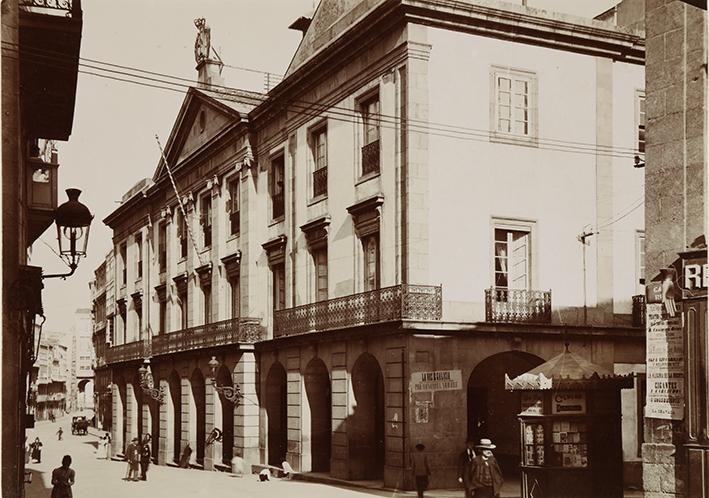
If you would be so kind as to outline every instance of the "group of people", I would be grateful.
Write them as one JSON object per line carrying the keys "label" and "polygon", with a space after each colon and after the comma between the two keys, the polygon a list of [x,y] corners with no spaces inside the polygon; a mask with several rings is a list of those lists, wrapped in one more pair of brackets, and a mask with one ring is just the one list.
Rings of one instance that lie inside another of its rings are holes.
{"label": "group of people", "polygon": [[[147,472],[150,464],[152,453],[151,443],[152,439],[151,434],[146,434],[141,443],[138,437],[134,437],[126,448],[125,454],[125,458],[128,464],[124,480],[132,481],[147,480]],[[140,476],[137,475],[140,469]]]}
{"label": "group of people", "polygon": [[[473,440],[466,441],[466,449],[459,455],[458,480],[465,487],[465,498],[494,498],[500,495],[503,482],[502,472],[492,452],[496,447],[490,439],[483,438],[476,444]],[[420,443],[415,446],[415,451],[411,455],[411,466],[415,481],[418,497],[423,498],[424,492],[428,487],[431,472],[427,456],[424,452],[425,446]]]}

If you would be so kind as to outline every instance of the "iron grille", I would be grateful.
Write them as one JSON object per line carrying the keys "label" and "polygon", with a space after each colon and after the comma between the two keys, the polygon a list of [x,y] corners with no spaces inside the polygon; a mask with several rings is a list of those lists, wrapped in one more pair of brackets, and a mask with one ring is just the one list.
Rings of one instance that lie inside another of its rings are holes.
{"label": "iron grille", "polygon": [[41,8],[61,10],[65,11],[72,12],[73,8],[73,4],[72,0],[19,0],[19,7],[28,7]]}
{"label": "iron grille", "polygon": [[362,176],[371,173],[379,172],[380,168],[380,141],[376,140],[362,147]]}
{"label": "iron grille", "polygon": [[486,322],[515,323],[551,323],[551,291],[544,291],[521,289],[491,288],[485,289],[486,317]]}
{"label": "iron grille", "polygon": [[645,327],[645,318],[646,312],[645,295],[636,295],[632,297],[632,325],[635,327]]}
{"label": "iron grille", "polygon": [[328,178],[327,171],[327,166],[313,171],[313,196],[315,197],[327,194],[327,182]]}
{"label": "iron grille", "polygon": [[284,214],[284,195],[281,191],[281,193],[275,194],[272,195],[272,218],[275,219],[282,217]]}
{"label": "iron grille", "polygon": [[252,318],[235,318],[193,327],[153,337],[152,351],[153,355],[160,355],[199,349],[244,343],[251,344],[264,338],[264,330],[260,323],[260,319]]}
{"label": "iron grille", "polygon": [[106,364],[119,363],[135,360],[151,356],[150,340],[141,340],[133,342],[115,346],[106,349]]}
{"label": "iron grille", "polygon": [[416,320],[442,320],[442,286],[408,285],[398,285],[281,310],[274,312],[274,338],[312,332],[407,319]]}

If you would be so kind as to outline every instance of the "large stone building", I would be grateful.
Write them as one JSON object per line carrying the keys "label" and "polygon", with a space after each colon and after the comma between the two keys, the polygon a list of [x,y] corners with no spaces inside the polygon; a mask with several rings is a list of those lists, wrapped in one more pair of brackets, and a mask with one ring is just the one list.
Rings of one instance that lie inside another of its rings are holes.
{"label": "large stone building", "polygon": [[[32,368],[36,317],[42,314],[41,292],[42,284],[42,268],[28,265],[28,248],[52,224],[57,203],[57,168],[56,155],[41,146],[49,140],[67,141],[72,130],[83,19],[80,1],[45,2],[37,0],[3,0],[2,5],[1,25],[2,51],[2,250],[2,442],[1,495],[9,497],[23,496],[25,472],[23,456],[25,429],[32,422],[27,412],[28,379]],[[48,64],[47,59],[63,61],[59,64]]]}
{"label": "large stone building", "polygon": [[71,346],[70,350],[71,356],[70,387],[70,398],[69,405],[71,410],[79,412],[94,410],[94,377],[95,355],[93,343],[93,324],[90,309],[80,308],[75,311],[74,318],[74,323],[71,329]]}
{"label": "large stone building", "polygon": [[113,314],[115,302],[113,294],[113,250],[106,255],[103,263],[94,272],[94,278],[89,284],[92,301],[92,343],[95,356],[94,367],[94,409],[96,413],[96,424],[98,428],[106,430],[110,429],[112,420],[111,399],[111,371],[106,362],[106,347],[112,342]]}
{"label": "large stone building", "polygon": [[39,343],[37,359],[34,365],[37,372],[35,379],[32,384],[35,420],[49,420],[51,416],[60,417],[66,412],[68,393],[67,384],[70,377],[70,357],[66,341],[66,337],[62,334],[49,334],[45,333]]}
{"label": "large stone building", "polygon": [[[189,89],[152,179],[139,182],[104,221],[113,229],[116,309],[113,341],[105,356],[112,373],[113,433],[118,446],[137,434],[152,432],[159,464],[178,460],[188,444],[193,465],[212,469],[235,462],[280,464],[285,459],[299,471],[321,471],[345,479],[381,479],[386,486],[411,487],[408,454],[417,442],[425,443],[433,466],[432,487],[454,484],[458,455],[466,437],[491,437],[509,474],[519,463],[518,397],[503,391],[504,374],[517,375],[563,351],[565,341],[575,353],[616,372],[643,374],[645,353],[641,316],[644,272],[643,169],[633,168],[633,156],[644,153],[644,33],[612,24],[486,0],[449,3],[433,1],[322,0],[310,22],[300,22],[305,34],[283,81],[266,95],[219,89],[218,62],[197,51],[200,87]],[[639,452],[643,394],[640,388],[622,398],[625,433],[622,444],[629,478],[639,480]],[[224,387],[238,386],[243,397],[234,405]],[[220,429],[222,440],[204,444],[213,427]],[[415,383],[416,378],[448,379],[446,383]],[[150,376],[139,370],[143,358],[150,358]]]}

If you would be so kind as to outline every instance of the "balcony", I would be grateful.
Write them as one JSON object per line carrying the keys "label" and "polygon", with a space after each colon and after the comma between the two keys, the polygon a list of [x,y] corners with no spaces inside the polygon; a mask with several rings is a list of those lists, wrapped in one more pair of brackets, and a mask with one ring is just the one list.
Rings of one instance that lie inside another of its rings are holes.
{"label": "balcony", "polygon": [[440,286],[406,285],[398,285],[286,309],[274,312],[274,337],[283,337],[312,332],[402,320],[442,320],[442,290]]}
{"label": "balcony", "polygon": [[244,344],[251,344],[264,338],[264,330],[260,323],[260,319],[254,318],[236,318],[197,326],[153,337],[152,355],[161,355],[194,350],[222,346]]}
{"label": "balcony", "polygon": [[362,176],[372,173],[377,173],[380,169],[380,144],[379,139],[362,147]]}
{"label": "balcony", "polygon": [[327,167],[323,167],[312,172],[313,182],[313,197],[323,196],[327,194],[328,173]]}
{"label": "balcony", "polygon": [[551,324],[551,291],[544,291],[521,289],[490,288],[485,290],[486,321],[492,323],[524,323]]}
{"label": "balcony", "polygon": [[644,328],[646,323],[645,318],[646,314],[645,295],[636,295],[632,297],[632,326],[636,327],[640,327]]}
{"label": "balcony", "polygon": [[142,340],[115,346],[106,349],[106,356],[105,360],[107,364],[112,364],[136,360],[149,357],[151,356],[151,345],[149,340]]}

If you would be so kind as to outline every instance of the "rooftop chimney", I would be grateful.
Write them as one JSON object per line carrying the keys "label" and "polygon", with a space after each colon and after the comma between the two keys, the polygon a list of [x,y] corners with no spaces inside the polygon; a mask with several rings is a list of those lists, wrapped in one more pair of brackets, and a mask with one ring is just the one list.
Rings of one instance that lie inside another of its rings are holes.
{"label": "rooftop chimney", "polygon": [[224,65],[219,56],[211,46],[211,31],[204,18],[197,18],[194,23],[198,31],[195,43],[194,54],[197,65],[196,68],[198,72],[198,87],[208,89],[212,86],[219,86],[223,85],[223,79],[221,73]]}

